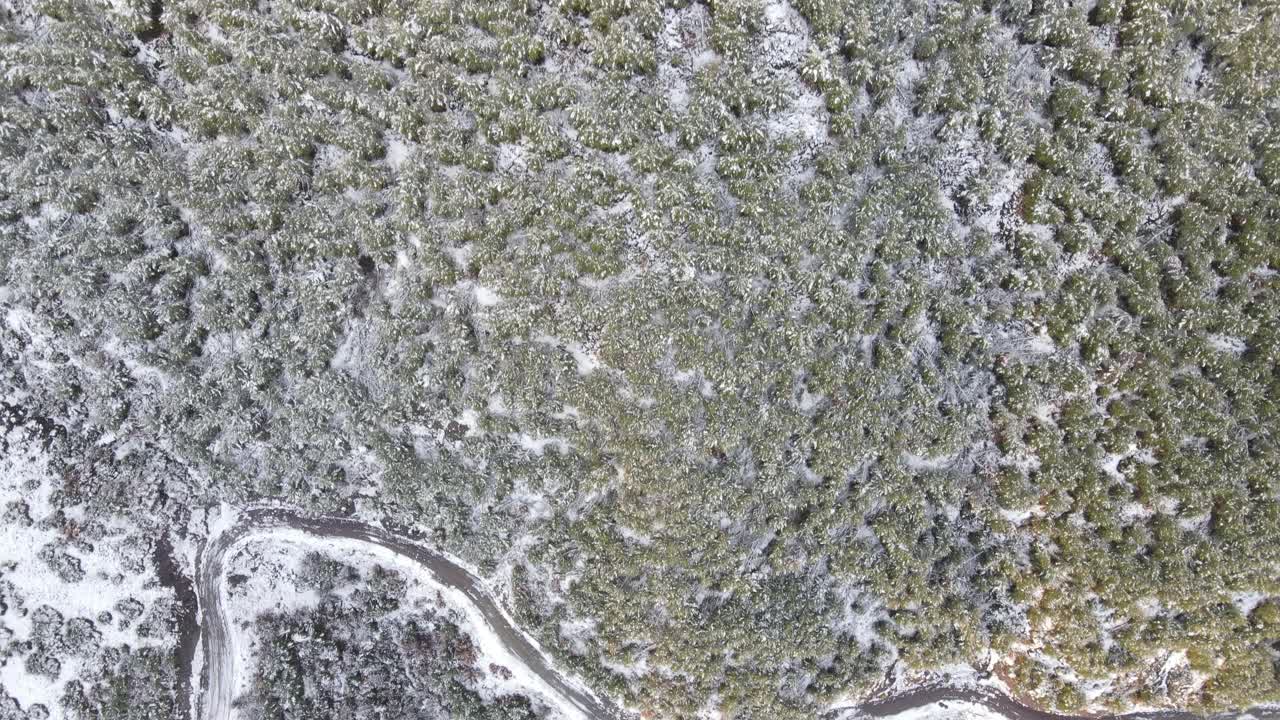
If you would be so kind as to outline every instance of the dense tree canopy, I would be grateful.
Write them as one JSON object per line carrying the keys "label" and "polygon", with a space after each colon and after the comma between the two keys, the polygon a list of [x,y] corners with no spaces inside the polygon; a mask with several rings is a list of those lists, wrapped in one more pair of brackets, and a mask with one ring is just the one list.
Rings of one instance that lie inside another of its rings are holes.
{"label": "dense tree canopy", "polygon": [[276,498],[319,512],[364,512],[405,524],[506,579],[518,617],[602,688],[663,717],[688,717],[711,702],[735,718],[796,718],[875,685],[889,667],[928,668],[954,662],[988,666],[1038,704],[1068,709],[1154,704],[1213,709],[1280,699],[1280,446],[1280,13],[1273,2],[1228,0],[985,0],[445,1],[317,0],[19,0],[0,9],[0,390],[66,431],[59,445],[77,481],[64,492],[107,513],[157,509],[177,523],[201,503]]}

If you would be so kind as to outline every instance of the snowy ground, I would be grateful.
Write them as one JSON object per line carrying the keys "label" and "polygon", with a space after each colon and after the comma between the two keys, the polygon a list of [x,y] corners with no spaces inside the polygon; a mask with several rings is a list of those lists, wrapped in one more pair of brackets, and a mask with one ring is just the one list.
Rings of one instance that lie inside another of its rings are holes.
{"label": "snowy ground", "polygon": [[[0,615],[0,688],[26,708],[39,704],[58,718],[58,699],[67,681],[77,678],[91,652],[83,647],[80,656],[59,656],[60,669],[56,678],[30,673],[24,666],[24,655],[15,651],[18,644],[32,638],[32,615],[42,607],[52,608],[66,621],[81,617],[92,622],[99,647],[127,645],[135,648],[164,641],[137,635],[138,619],[129,622],[116,607],[119,603],[132,599],[148,610],[158,601],[172,596],[172,592],[157,583],[149,554],[149,546],[122,526],[99,528],[87,522],[79,508],[65,508],[62,517],[56,515],[53,478],[40,443],[26,437],[23,430],[17,428],[6,435],[7,449],[0,458]],[[80,567],[72,576],[61,575],[40,555],[47,548],[56,552],[69,567]],[[78,580],[67,578],[82,574]]]}

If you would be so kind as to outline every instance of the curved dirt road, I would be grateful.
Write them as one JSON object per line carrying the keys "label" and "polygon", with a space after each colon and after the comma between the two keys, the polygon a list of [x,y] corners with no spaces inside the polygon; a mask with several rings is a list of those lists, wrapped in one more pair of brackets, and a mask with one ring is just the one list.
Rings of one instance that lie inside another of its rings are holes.
{"label": "curved dirt road", "polygon": [[[230,640],[230,628],[224,605],[225,573],[223,562],[227,551],[252,536],[282,529],[300,531],[318,539],[333,538],[373,544],[427,569],[439,584],[459,590],[505,647],[567,705],[587,720],[617,720],[628,716],[615,705],[573,685],[554,667],[547,655],[519,630],[487,590],[483,580],[442,553],[378,527],[350,519],[329,517],[309,517],[284,509],[258,508],[241,511],[232,525],[209,539],[199,555],[196,581],[204,664],[203,678],[193,678],[192,689],[200,687],[201,720],[230,720],[237,670]],[[1202,716],[1180,711],[1139,712],[1117,716],[1067,716],[1028,707],[992,688],[955,688],[943,686],[925,686],[871,700],[859,706],[839,707],[818,714],[823,718],[887,717],[941,703],[960,702],[979,704],[1011,720],[1186,720],[1206,720]],[[1212,716],[1212,720],[1280,720],[1280,707],[1261,708]]]}
{"label": "curved dirt road", "polygon": [[252,509],[241,512],[232,526],[209,540],[201,554],[196,583],[201,615],[204,665],[204,688],[201,705],[203,720],[229,720],[235,690],[237,670],[230,640],[230,627],[224,604],[225,576],[224,559],[228,551],[244,540],[278,529],[296,530],[320,538],[337,538],[367,543],[386,549],[427,569],[438,583],[460,591],[511,653],[558,695],[561,702],[575,709],[587,720],[616,720],[624,715],[612,704],[574,686],[552,665],[547,656],[519,631],[490,595],[481,579],[443,554],[365,523],[341,518],[310,518],[282,509]]}
{"label": "curved dirt road", "polygon": [[1144,711],[1114,715],[1080,716],[1061,714],[1029,707],[992,687],[960,688],[941,686],[922,686],[868,702],[858,706],[836,708],[823,715],[828,718],[859,717],[886,718],[931,705],[939,705],[940,709],[946,706],[941,703],[971,703],[983,706],[1009,720],[1248,720],[1280,720],[1280,707],[1259,707],[1247,711],[1222,713],[1210,716],[1204,716],[1184,711],[1170,710]]}

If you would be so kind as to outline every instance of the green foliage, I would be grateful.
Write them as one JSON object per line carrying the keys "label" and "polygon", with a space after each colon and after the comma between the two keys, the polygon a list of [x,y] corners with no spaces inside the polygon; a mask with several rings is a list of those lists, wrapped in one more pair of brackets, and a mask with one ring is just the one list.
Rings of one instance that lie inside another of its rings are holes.
{"label": "green foliage", "polygon": [[[319,606],[257,617],[254,624],[262,643],[253,668],[253,689],[238,701],[241,711],[264,718],[357,718],[373,711],[386,718],[448,717],[452,718],[533,720],[537,716],[526,697],[506,694],[489,703],[481,699],[475,683],[482,674],[502,672],[501,668],[480,668],[474,643],[447,615],[429,606],[398,613],[406,582],[398,574],[376,566],[359,590],[346,599],[323,590]],[[308,557],[309,567],[333,564],[332,559]]]}
{"label": "green foliage", "polygon": [[[509,558],[520,568],[519,613],[564,660],[637,706],[688,716],[716,697],[727,717],[811,717],[820,705],[869,688],[896,659],[917,668],[978,660],[995,647],[1019,689],[1045,706],[1077,711],[1084,699],[1066,677],[1118,679],[1101,703],[1145,702],[1213,709],[1280,697],[1270,654],[1271,599],[1242,619],[1218,608],[1235,593],[1274,594],[1280,537],[1275,488],[1280,244],[1277,17],[1265,5],[1103,0],[1088,10],[1057,2],[684,2],[432,3],[180,1],[164,5],[40,3],[0,24],[0,264],[4,387],[90,443],[139,442],[160,466],[186,469],[170,489],[191,502],[272,498],[320,512],[378,511],[488,569]],[[146,706],[141,654],[68,694],[68,713],[106,717]],[[351,630],[350,607],[334,618],[274,618],[273,682],[259,687],[260,705],[277,715],[302,684],[285,631]],[[126,483],[141,461],[102,449],[84,491],[113,511],[141,507]],[[1207,680],[1201,691],[1163,689],[1148,676],[1175,649]],[[343,584],[349,572],[314,559],[307,577],[322,592]],[[566,618],[595,620],[596,634],[579,649],[559,637]],[[50,544],[44,562],[74,576],[70,554]]]}

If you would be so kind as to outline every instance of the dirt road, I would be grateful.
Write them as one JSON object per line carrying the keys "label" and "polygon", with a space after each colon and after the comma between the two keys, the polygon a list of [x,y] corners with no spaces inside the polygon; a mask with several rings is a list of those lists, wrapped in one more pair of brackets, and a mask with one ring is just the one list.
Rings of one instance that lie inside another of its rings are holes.
{"label": "dirt road", "polygon": [[310,518],[286,511],[273,509],[255,509],[242,512],[232,526],[209,540],[201,555],[197,583],[197,591],[202,617],[202,636],[204,656],[204,689],[201,707],[203,720],[228,720],[231,716],[237,670],[230,635],[233,630],[225,611],[225,579],[224,560],[229,550],[255,535],[282,528],[300,531],[317,538],[340,538],[379,546],[415,563],[431,574],[436,582],[460,591],[481,615],[485,624],[505,647],[559,696],[558,700],[590,720],[613,720],[625,715],[609,702],[582,690],[566,679],[545,654],[511,620],[490,595],[482,579],[446,556],[427,547],[368,524],[342,518]]}

